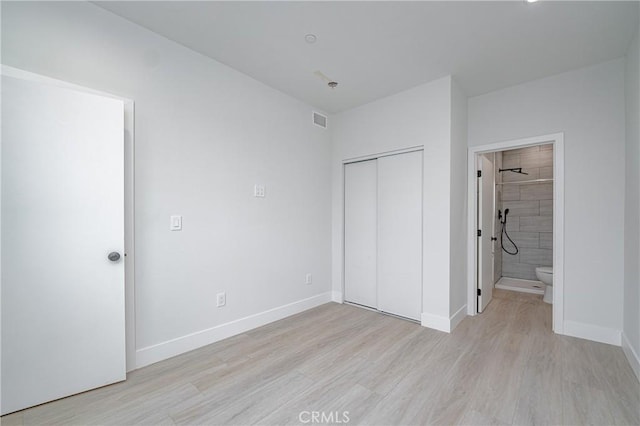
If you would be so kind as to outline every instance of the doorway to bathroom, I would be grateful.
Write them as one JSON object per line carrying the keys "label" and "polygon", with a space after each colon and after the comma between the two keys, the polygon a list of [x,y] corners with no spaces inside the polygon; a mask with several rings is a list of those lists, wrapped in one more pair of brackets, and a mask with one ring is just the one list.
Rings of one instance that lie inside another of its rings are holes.
{"label": "doorway to bathroom", "polygon": [[563,303],[563,280],[564,154],[562,133],[517,140],[469,148],[468,167],[469,224],[468,243],[468,315],[480,314],[489,306],[494,295],[494,290],[535,294],[548,303],[552,303],[552,328],[557,333],[562,333]]}

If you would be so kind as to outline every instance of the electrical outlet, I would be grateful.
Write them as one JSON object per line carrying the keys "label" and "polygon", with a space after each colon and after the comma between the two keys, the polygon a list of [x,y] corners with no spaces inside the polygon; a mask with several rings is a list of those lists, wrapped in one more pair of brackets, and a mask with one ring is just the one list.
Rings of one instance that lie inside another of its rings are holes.
{"label": "electrical outlet", "polygon": [[217,294],[217,307],[222,307],[226,305],[226,293],[224,292]]}
{"label": "electrical outlet", "polygon": [[312,284],[312,275],[311,273],[307,273],[305,277],[305,284],[309,285]]}

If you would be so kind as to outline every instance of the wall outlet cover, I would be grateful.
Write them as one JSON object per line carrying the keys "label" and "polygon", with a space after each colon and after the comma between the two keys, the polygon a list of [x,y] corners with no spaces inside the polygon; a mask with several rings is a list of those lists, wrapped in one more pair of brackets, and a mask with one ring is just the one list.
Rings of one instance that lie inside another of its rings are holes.
{"label": "wall outlet cover", "polygon": [[217,294],[216,303],[217,301],[217,307],[222,307],[226,305],[226,293],[224,292]]}

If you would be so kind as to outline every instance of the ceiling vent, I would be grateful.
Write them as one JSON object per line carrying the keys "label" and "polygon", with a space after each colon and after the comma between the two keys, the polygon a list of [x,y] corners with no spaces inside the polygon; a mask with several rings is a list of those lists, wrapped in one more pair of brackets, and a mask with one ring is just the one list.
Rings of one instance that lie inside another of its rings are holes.
{"label": "ceiling vent", "polygon": [[313,124],[314,124],[325,129],[327,128],[327,117],[319,113],[315,112],[313,112]]}

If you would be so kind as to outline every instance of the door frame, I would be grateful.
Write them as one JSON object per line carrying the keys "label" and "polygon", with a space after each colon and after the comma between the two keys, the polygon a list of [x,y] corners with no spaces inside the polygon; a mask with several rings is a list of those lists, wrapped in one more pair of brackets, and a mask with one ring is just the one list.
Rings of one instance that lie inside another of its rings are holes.
{"label": "door frame", "polygon": [[135,234],[134,229],[135,225],[134,170],[135,143],[134,130],[134,101],[131,99],[89,88],[5,65],[0,65],[0,75],[46,84],[57,87],[71,89],[81,92],[93,94],[122,101],[124,105],[124,232],[125,262],[125,326],[126,348],[126,372],[136,369],[135,303]]}
{"label": "door frame", "polygon": [[467,281],[468,285],[467,308],[467,314],[471,316],[477,315],[477,250],[476,244],[477,216],[476,171],[477,155],[549,143],[553,144],[553,168],[554,174],[553,197],[553,263],[554,273],[552,319],[552,330],[558,334],[564,334],[564,172],[564,133],[557,133],[492,143],[468,148],[468,176],[467,249]]}

